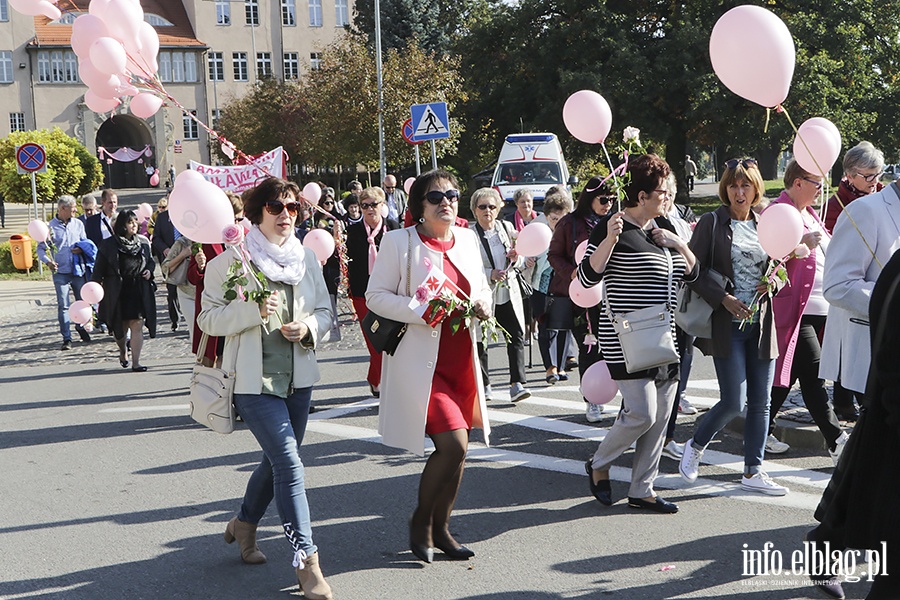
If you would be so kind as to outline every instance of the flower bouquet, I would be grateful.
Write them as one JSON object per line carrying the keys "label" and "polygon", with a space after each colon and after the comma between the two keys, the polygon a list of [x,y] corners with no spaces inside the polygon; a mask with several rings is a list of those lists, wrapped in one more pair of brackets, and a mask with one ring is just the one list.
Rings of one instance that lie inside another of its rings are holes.
{"label": "flower bouquet", "polygon": [[[253,301],[261,305],[272,295],[272,291],[268,288],[265,275],[254,267],[244,247],[244,228],[238,224],[229,224],[223,231],[223,243],[231,248],[235,255],[235,259],[229,266],[226,278],[222,285],[225,299],[230,302],[240,297],[245,302]],[[255,281],[255,289],[248,289],[251,279]],[[268,335],[270,329],[265,321],[263,325]],[[279,321],[278,313],[273,313],[272,317]]]}

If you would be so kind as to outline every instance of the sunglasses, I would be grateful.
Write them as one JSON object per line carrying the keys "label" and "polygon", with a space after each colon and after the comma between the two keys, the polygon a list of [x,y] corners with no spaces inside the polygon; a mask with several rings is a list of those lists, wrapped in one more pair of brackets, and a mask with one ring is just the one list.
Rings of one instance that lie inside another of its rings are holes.
{"label": "sunglasses", "polygon": [[883,171],[867,175],[857,172],[856,176],[864,179],[867,183],[871,183],[883,175]]}
{"label": "sunglasses", "polygon": [[807,182],[813,184],[816,188],[817,190],[821,190],[823,186],[823,182],[809,178],[805,177],[801,178]]}
{"label": "sunglasses", "polygon": [[479,205],[476,207],[480,210],[488,210],[492,211],[498,208],[494,205]]}
{"label": "sunglasses", "polygon": [[366,209],[373,209],[378,207],[381,203],[380,202],[368,203],[364,202],[359,204],[360,207],[365,210]]}
{"label": "sunglasses", "polygon": [[725,168],[734,170],[739,164],[745,169],[750,168],[758,168],[758,162],[754,159],[732,159],[725,162]]}
{"label": "sunglasses", "polygon": [[271,200],[266,202],[265,206],[266,212],[273,216],[279,216],[284,210],[286,208],[290,216],[296,216],[301,208],[301,204],[298,202],[294,202],[284,203],[278,200]]}
{"label": "sunglasses", "polygon": [[425,198],[431,205],[440,205],[445,197],[451,204],[458,201],[459,197],[459,190],[451,189],[445,192],[434,190],[426,193]]}
{"label": "sunglasses", "polygon": [[608,195],[610,196],[598,196],[597,199],[600,203],[602,205],[606,205],[612,202],[615,198],[615,196],[614,196]]}

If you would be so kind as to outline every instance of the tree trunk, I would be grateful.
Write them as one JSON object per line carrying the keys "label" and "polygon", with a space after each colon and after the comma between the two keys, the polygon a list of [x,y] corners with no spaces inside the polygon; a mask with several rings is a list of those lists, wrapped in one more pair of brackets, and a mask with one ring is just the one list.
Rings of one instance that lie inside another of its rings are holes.
{"label": "tree trunk", "polygon": [[679,204],[690,205],[690,199],[685,170],[685,160],[687,148],[687,139],[684,122],[680,120],[674,120],[670,125],[669,134],[666,141],[666,155],[667,161],[676,177],[677,191],[675,202]]}
{"label": "tree trunk", "polygon": [[767,148],[761,148],[757,149],[755,157],[758,163],[761,174],[764,180],[773,180],[778,178],[777,172],[778,160],[781,152],[780,148],[769,147]]}

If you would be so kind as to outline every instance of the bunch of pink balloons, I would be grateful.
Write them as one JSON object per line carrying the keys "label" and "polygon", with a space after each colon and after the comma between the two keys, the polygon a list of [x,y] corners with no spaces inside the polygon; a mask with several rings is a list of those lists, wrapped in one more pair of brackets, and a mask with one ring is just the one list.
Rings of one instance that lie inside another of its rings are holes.
{"label": "bunch of pink balloons", "polygon": [[714,26],[710,36],[709,49],[713,70],[722,83],[730,90],[739,96],[768,108],[779,106],[787,97],[794,72],[796,53],[793,39],[787,27],[781,19],[767,9],[752,5],[742,5],[728,11],[720,17]]}
{"label": "bunch of pink balloons", "polygon": [[606,100],[597,92],[590,90],[582,90],[572,94],[565,103],[563,110],[563,119],[567,129],[574,137],[583,142],[593,144],[603,143],[609,133],[612,123],[612,116],[610,107]]}
{"label": "bunch of pink balloons", "polygon": [[802,219],[798,210],[789,204],[774,204],[766,208],[759,219],[757,230],[760,244],[770,257],[779,260],[792,253],[800,243],[804,229]]}
{"label": "bunch of pink balloons", "polygon": [[616,382],[612,379],[607,365],[605,361],[600,361],[588,367],[581,379],[581,392],[585,399],[592,404],[605,404],[614,399],[619,390]]}
{"label": "bunch of pink balloons", "polygon": [[91,0],[88,14],[83,14],[74,20],[72,27],[71,45],[79,59],[79,75],[89,88],[85,95],[85,103],[96,112],[108,112],[120,105],[120,96],[133,96],[131,107],[133,113],[140,118],[148,118],[157,112],[163,101],[153,93],[141,93],[130,83],[132,76],[153,78],[158,70],[159,37],[154,28],[144,20],[144,13],[139,3],[132,0]]}
{"label": "bunch of pink balloons", "polygon": [[793,145],[794,157],[798,164],[807,172],[825,177],[839,156],[842,143],[840,132],[831,121],[822,117],[815,117],[807,120],[799,126]]}
{"label": "bunch of pink balloons", "polygon": [[548,250],[552,236],[552,232],[546,224],[535,221],[533,221],[522,229],[517,236],[515,247],[517,253],[522,256],[531,257],[536,257]]}
{"label": "bunch of pink balloons", "polygon": [[314,253],[319,262],[324,262],[331,257],[335,249],[335,241],[333,236],[327,231],[323,229],[315,229],[307,233],[303,242],[303,246]]}
{"label": "bunch of pink balloons", "polygon": [[9,4],[12,8],[21,13],[28,16],[34,16],[43,15],[52,20],[61,18],[61,12],[57,6],[58,0],[9,0]]}
{"label": "bunch of pink balloons", "polygon": [[197,172],[192,170],[185,170],[178,175],[169,198],[169,211],[173,225],[181,233],[197,243],[222,244],[222,233],[227,225],[234,224],[234,210],[225,193],[217,186],[209,182]]}

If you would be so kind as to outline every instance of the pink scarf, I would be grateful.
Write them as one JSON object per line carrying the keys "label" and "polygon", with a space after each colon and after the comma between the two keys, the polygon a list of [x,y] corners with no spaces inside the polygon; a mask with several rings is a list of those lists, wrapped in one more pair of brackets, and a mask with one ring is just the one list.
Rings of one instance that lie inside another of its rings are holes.
{"label": "pink scarf", "polygon": [[[520,213],[517,210],[515,213],[515,226],[517,231],[521,231],[526,225]],[[535,211],[532,210],[530,220],[535,219],[537,215]]]}
{"label": "pink scarf", "polygon": [[375,238],[381,231],[384,225],[384,220],[382,219],[373,231],[368,224],[363,221],[367,234],[367,240],[369,245],[368,256],[368,271],[371,276],[377,255],[377,248],[375,242]]}

